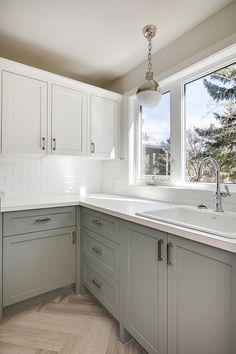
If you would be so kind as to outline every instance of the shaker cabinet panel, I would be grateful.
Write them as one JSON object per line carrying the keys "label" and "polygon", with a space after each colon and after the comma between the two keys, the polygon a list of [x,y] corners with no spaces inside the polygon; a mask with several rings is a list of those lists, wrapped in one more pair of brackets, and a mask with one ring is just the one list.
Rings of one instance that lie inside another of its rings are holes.
{"label": "shaker cabinet panel", "polygon": [[42,154],[47,153],[47,142],[48,138],[47,127],[47,83],[42,81],[21,75],[4,71],[3,70],[2,77],[2,148],[3,152],[31,153]]}
{"label": "shaker cabinet panel", "polygon": [[[167,235],[161,232],[155,231],[145,227],[130,223],[125,223],[124,248],[124,274],[125,280],[124,285],[125,289],[124,296],[124,324],[127,331],[151,354],[167,354],[167,268],[165,263],[159,260],[161,251],[166,258],[165,248]],[[162,239],[162,242],[160,251],[160,243]]]}
{"label": "shaker cabinet panel", "polygon": [[91,156],[99,158],[112,159],[116,158],[118,153],[118,115],[119,103],[102,97],[91,95],[90,114],[90,146]]}
{"label": "shaker cabinet panel", "polygon": [[235,254],[218,249],[178,237],[170,235],[168,238],[169,243],[171,242],[170,256],[173,261],[173,265],[168,266],[168,354],[233,354],[236,352],[235,345],[235,323],[236,325],[235,306],[236,297],[235,290],[236,275],[235,262]]}
{"label": "shaker cabinet panel", "polygon": [[85,155],[86,151],[86,126],[87,104],[87,94],[76,90],[55,85],[53,85],[52,88],[52,154],[69,155]]}
{"label": "shaker cabinet panel", "polygon": [[74,283],[75,279],[75,246],[73,240],[75,228],[67,228],[63,229],[58,229],[54,230],[14,236],[4,238],[3,245],[3,306],[7,306],[18,302],[50,291],[70,284]]}

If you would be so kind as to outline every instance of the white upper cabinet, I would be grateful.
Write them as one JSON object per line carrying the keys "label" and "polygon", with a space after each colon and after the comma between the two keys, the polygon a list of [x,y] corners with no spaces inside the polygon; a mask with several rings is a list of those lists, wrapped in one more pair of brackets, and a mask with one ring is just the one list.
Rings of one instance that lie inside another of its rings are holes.
{"label": "white upper cabinet", "polygon": [[2,152],[67,155],[87,157],[99,159],[111,159],[118,158],[119,126],[119,108],[122,95],[77,81],[5,59],[0,58],[0,112],[1,116],[0,129],[0,136]]}
{"label": "white upper cabinet", "polygon": [[87,94],[76,90],[55,85],[53,85],[52,88],[52,153],[62,155],[86,155],[86,127],[87,105]]}
{"label": "white upper cabinet", "polygon": [[98,158],[113,159],[117,158],[118,154],[118,132],[119,102],[102,97],[91,95],[90,108],[90,156]]}
{"label": "white upper cabinet", "polygon": [[47,153],[47,141],[48,137],[47,130],[47,83],[39,80],[13,73],[3,71],[2,76],[2,152],[41,153]]}

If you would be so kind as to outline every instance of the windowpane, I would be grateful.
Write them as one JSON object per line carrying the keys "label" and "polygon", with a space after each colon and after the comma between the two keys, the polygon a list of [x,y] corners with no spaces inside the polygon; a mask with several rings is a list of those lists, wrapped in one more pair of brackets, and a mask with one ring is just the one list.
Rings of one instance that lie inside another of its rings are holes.
{"label": "windowpane", "polygon": [[170,93],[168,92],[163,95],[159,105],[152,107],[141,107],[141,143],[142,147],[141,158],[141,173],[142,177],[153,175],[156,176],[170,176]]}
{"label": "windowpane", "polygon": [[[236,183],[236,63],[227,67],[223,68],[204,77],[191,82],[185,85],[186,123],[186,132],[185,136],[186,144],[186,180],[193,182],[197,181],[197,171],[201,159],[207,156],[211,156],[217,160],[220,166],[222,182],[227,183]],[[205,167],[203,181],[207,183],[215,181],[215,174],[210,165]]]}

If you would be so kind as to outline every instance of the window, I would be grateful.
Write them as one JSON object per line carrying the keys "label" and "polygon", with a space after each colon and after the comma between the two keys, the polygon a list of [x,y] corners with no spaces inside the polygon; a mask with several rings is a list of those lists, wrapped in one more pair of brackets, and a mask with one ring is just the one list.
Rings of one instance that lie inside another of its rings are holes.
{"label": "window", "polygon": [[[236,63],[223,68],[189,83],[185,84],[185,122],[186,126],[185,135],[186,163],[186,170],[185,177],[186,181],[197,182],[197,172],[200,161],[207,156],[211,156],[217,160],[221,169],[221,178],[223,183],[236,183]],[[211,165],[207,165],[204,173],[204,177],[203,181],[207,183],[215,182],[215,174]]]}
{"label": "window", "polygon": [[170,93],[168,92],[163,95],[160,105],[153,107],[140,107],[140,123],[139,121],[140,130],[139,135],[140,139],[139,144],[141,145],[140,156],[141,161],[138,173],[140,179],[144,179],[153,176],[165,179],[170,175]]}
{"label": "window", "polygon": [[221,171],[221,182],[234,184],[230,189],[236,192],[236,77],[235,48],[229,48],[221,52],[189,67],[163,80],[160,85],[165,92],[158,106],[149,108],[138,107],[134,96],[130,96],[129,117],[129,183],[141,184],[156,181],[158,185],[186,186],[198,186],[213,189],[215,180],[215,171],[210,164],[205,166],[201,183],[197,183],[197,174],[200,161],[207,156],[215,158],[219,164]]}

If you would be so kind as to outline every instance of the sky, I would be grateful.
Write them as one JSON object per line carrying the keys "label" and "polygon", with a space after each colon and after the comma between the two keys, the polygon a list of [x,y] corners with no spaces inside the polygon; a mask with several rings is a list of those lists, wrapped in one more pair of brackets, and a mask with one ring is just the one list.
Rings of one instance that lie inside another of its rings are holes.
{"label": "sky", "polygon": [[143,107],[142,111],[143,123],[143,132],[147,133],[150,141],[158,142],[165,141],[170,137],[170,94],[169,92],[162,96],[161,100],[158,106],[147,108]]}

